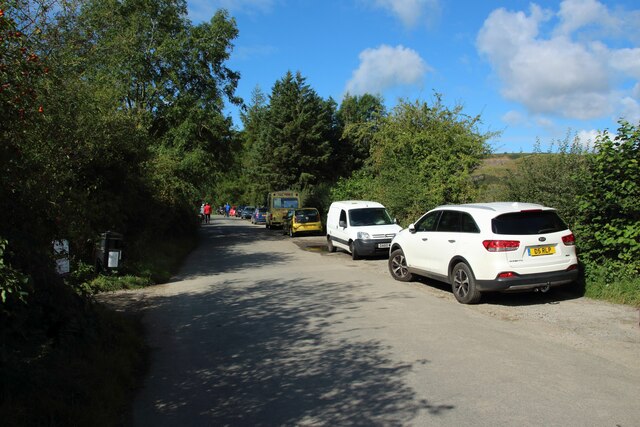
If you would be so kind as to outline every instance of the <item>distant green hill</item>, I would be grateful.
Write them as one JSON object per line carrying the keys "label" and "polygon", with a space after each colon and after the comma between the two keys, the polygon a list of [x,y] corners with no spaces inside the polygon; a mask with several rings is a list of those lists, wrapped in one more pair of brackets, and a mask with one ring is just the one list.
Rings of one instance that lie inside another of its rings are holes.
{"label": "distant green hill", "polygon": [[480,189],[480,193],[477,202],[505,201],[506,194],[507,190],[506,181],[511,173],[517,169],[518,164],[531,153],[506,153],[504,154],[492,154],[483,159],[481,166],[472,174],[473,179],[476,181]]}

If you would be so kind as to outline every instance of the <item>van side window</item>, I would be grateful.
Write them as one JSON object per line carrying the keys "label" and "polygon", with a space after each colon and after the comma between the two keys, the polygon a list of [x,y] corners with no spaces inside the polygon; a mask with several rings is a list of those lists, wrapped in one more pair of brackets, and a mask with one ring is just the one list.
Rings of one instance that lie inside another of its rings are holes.
{"label": "van side window", "polygon": [[340,226],[342,226],[346,227],[347,225],[347,218],[345,210],[341,210],[339,218],[339,222]]}

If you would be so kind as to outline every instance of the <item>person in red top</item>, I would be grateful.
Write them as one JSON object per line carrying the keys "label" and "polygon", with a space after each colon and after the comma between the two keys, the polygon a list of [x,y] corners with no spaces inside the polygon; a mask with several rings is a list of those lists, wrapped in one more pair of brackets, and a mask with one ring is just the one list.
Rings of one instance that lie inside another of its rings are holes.
{"label": "person in red top", "polygon": [[207,202],[205,202],[204,209],[205,223],[209,223],[210,222],[211,210],[211,205]]}

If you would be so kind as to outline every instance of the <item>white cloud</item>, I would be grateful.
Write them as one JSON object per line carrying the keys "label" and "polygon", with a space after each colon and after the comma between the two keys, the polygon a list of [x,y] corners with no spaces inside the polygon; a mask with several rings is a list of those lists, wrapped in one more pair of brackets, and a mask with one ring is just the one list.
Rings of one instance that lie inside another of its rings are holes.
{"label": "white cloud", "polygon": [[[603,40],[608,40],[605,35],[613,36],[619,27],[625,26],[624,15],[615,15],[604,5],[596,0],[566,0],[561,3],[559,12],[543,9],[532,3],[528,14],[522,11],[512,12],[503,8],[492,11],[477,36],[478,51],[488,59],[500,79],[502,95],[507,99],[522,104],[530,114],[539,115],[545,114],[583,120],[599,118],[616,114],[620,107],[620,94],[625,95],[621,82],[640,79],[640,48],[628,47],[623,48],[609,47]],[[598,28],[600,32],[581,32],[586,28]],[[602,40],[592,39],[597,34],[602,35]]]}
{"label": "white cloud", "polygon": [[546,117],[539,116],[535,118],[535,122],[537,126],[547,129],[550,133],[555,133],[558,131],[556,123],[550,119]]}
{"label": "white cloud", "polygon": [[613,50],[610,55],[611,59],[611,66],[616,69],[636,79],[640,79],[640,48],[626,48],[624,49]]}
{"label": "white cloud", "polygon": [[279,50],[275,47],[270,45],[255,45],[251,46],[239,46],[234,49],[233,55],[234,59],[242,60],[253,59],[257,57],[262,57],[269,56],[277,52]]}
{"label": "white cloud", "polygon": [[509,125],[514,125],[514,126],[526,124],[527,123],[527,119],[523,116],[523,114],[517,111],[512,110],[505,113],[502,117],[502,121],[508,124]]}
{"label": "white cloud", "polygon": [[374,0],[374,5],[387,10],[398,17],[406,27],[415,27],[422,19],[431,24],[440,14],[440,7],[439,0]]}
{"label": "white cloud", "polygon": [[620,100],[621,110],[620,117],[633,124],[637,124],[640,123],[640,104],[637,99],[633,99],[632,97],[625,97]]}
{"label": "white cloud", "polygon": [[561,21],[560,25],[556,28],[557,33],[567,35],[572,33],[586,26],[593,24],[612,26],[616,25],[616,19],[610,13],[605,5],[596,0],[566,0],[561,3],[558,15]]}
{"label": "white cloud", "polygon": [[600,135],[600,131],[596,130],[581,130],[576,135],[582,146],[587,147],[593,147],[596,138]]}
{"label": "white cloud", "polygon": [[375,49],[367,49],[360,53],[360,67],[354,71],[352,77],[346,85],[346,91],[353,95],[358,95],[366,93],[381,94],[385,89],[406,85],[420,85],[426,73],[432,70],[416,51],[399,45],[395,47],[383,45]]}

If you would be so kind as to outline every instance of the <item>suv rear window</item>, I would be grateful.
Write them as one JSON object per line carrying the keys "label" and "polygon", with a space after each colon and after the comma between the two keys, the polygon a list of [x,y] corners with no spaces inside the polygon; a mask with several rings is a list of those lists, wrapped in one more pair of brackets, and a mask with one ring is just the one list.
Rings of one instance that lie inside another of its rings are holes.
{"label": "suv rear window", "polygon": [[492,230],[494,234],[513,235],[531,235],[551,233],[562,231],[568,229],[567,225],[562,221],[555,211],[524,211],[504,214],[497,217],[492,220]]}

